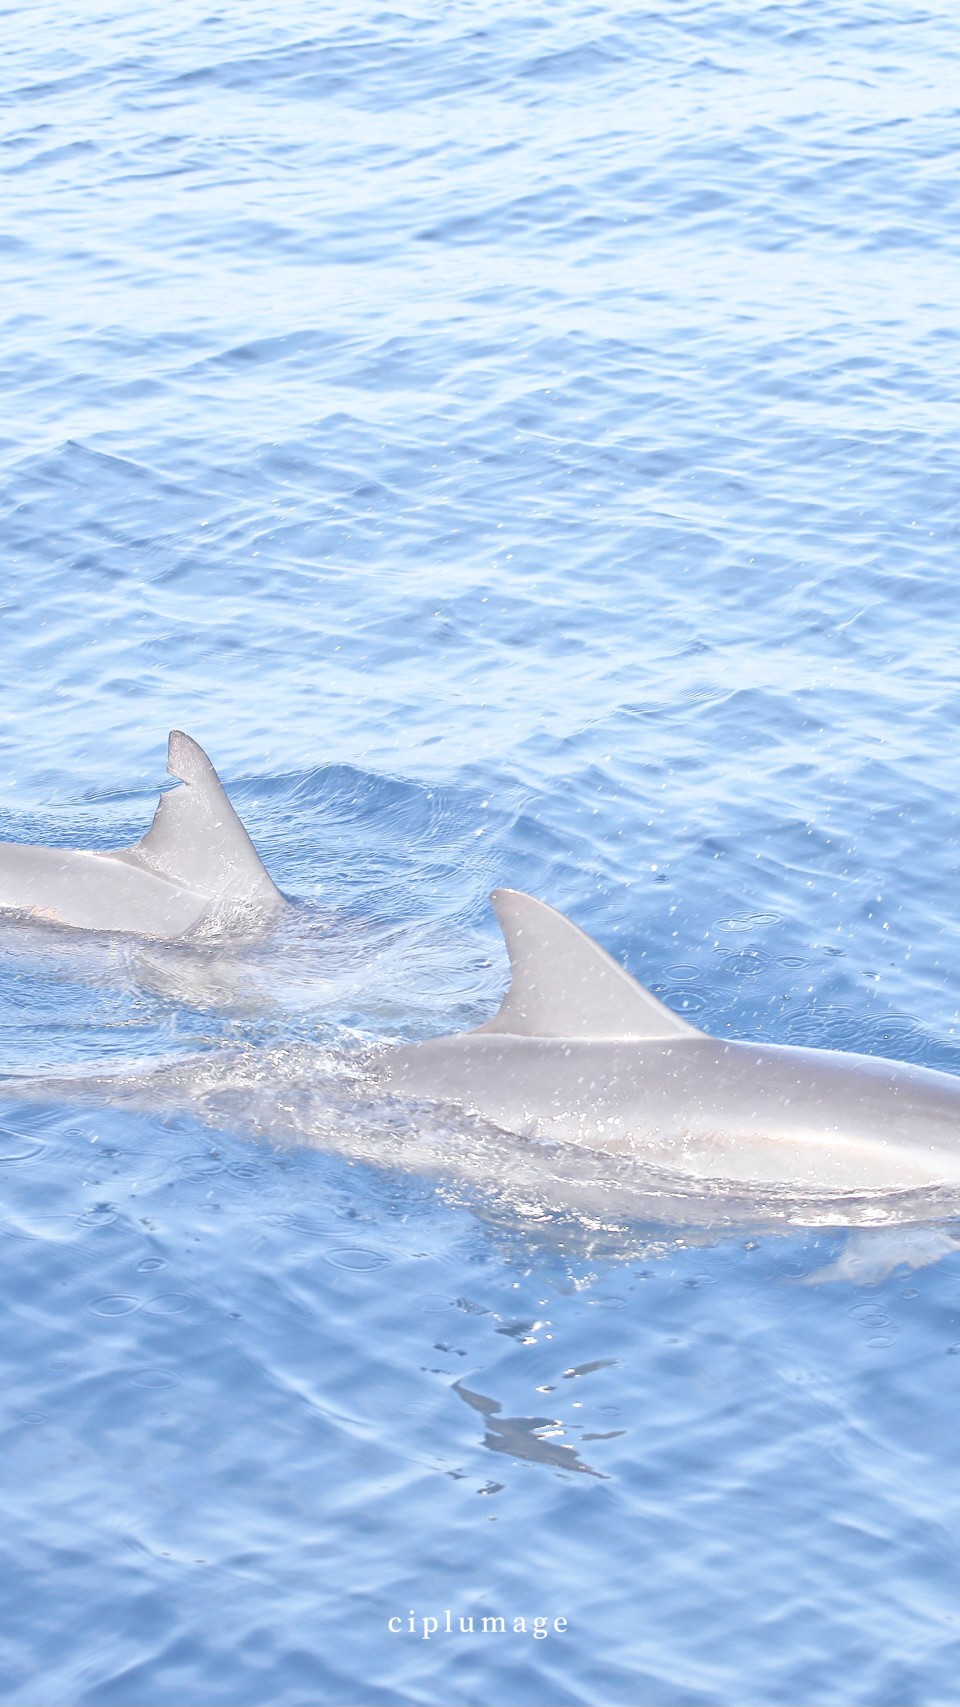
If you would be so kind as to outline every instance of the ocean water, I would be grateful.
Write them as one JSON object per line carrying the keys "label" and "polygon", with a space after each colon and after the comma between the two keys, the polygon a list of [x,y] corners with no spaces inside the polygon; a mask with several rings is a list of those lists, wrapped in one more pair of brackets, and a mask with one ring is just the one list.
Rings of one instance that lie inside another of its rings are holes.
{"label": "ocean water", "polygon": [[[957,1203],[770,1207],[724,1221],[705,1195],[669,1224],[649,1202],[585,1209],[571,1168],[510,1184],[510,1141],[470,1123],[386,1116],[361,1066],[382,1043],[476,1024],[495,1009],[507,964],[486,896],[506,882],[567,910],[667,1002],[715,1034],[865,1051],[959,1071],[960,226],[956,165],[960,40],[946,0],[674,0],[654,5],[515,0],[389,5],[38,3],[2,11],[0,838],[107,848],[137,839],[151,819],[171,726],[204,742],[291,909],[261,938],[161,944],[6,922],[0,928],[1,1694],[20,1707],[397,1707],[820,1707],[919,1707],[960,1700],[960,1220]],[[79,1073],[138,1082],[140,1098],[65,1092]]]}

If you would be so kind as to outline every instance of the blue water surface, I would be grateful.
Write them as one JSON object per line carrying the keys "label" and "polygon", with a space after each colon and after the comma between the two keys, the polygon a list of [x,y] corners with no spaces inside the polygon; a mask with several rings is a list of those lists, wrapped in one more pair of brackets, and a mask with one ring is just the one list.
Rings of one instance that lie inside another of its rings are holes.
{"label": "blue water surface", "polygon": [[473,1025],[493,1012],[507,969],[486,895],[506,882],[566,909],[670,1004],[713,1033],[875,1052],[960,1071],[958,469],[960,462],[960,36],[948,0],[407,1],[391,5],[41,0],[3,10],[0,838],[106,847],[137,839],[150,820],[172,725],[204,742],[293,910],[259,942],[161,945],[6,923],[0,936],[0,1071],[152,1073],[166,1062],[249,1063],[217,1096],[110,1104],[5,1084],[0,1104],[0,1691],[18,1707],[232,1707],[423,1703],[457,1707],[916,1707],[960,1701],[960,1220],[865,1260],[842,1223],[720,1226],[595,1217],[531,1184],[520,1201],[471,1169],[436,1167],[350,1085],[351,1061],[377,1042]]}

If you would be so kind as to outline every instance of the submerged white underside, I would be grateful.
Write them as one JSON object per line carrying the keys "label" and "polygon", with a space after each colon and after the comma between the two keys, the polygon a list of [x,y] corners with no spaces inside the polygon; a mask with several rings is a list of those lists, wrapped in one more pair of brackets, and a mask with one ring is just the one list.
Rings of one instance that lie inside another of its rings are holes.
{"label": "submerged white underside", "polygon": [[596,1131],[591,1141],[606,1148],[620,1147],[634,1156],[693,1179],[787,1186],[813,1191],[907,1190],[940,1184],[960,1183],[960,1160],[932,1150],[929,1155],[882,1140],[872,1142],[835,1132],[788,1136],[762,1133],[679,1134],[669,1139],[637,1130],[612,1145],[607,1134]]}

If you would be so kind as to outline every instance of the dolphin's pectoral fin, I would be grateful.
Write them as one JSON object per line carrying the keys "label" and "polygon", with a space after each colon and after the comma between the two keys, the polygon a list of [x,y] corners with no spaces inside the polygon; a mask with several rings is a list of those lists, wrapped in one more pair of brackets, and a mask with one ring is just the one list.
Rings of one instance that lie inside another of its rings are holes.
{"label": "dolphin's pectoral fin", "polygon": [[194,740],[176,729],[169,735],[167,769],[181,784],[161,796],[150,829],[137,845],[115,852],[111,857],[149,870],[204,897],[255,898],[268,904],[278,904],[282,899],[259,858],[247,832],[233,808],[208,756]]}
{"label": "dolphin's pectoral fin", "polygon": [[553,1038],[651,1039],[701,1035],[645,989],[601,947],[564,916],[546,904],[515,890],[496,890],[491,899],[506,941],[513,979],[498,1013],[478,1031]]}

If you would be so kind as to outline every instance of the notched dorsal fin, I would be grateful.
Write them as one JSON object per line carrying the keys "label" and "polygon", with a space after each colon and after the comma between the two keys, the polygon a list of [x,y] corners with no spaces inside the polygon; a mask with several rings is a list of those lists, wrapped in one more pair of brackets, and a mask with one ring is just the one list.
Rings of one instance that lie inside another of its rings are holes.
{"label": "notched dorsal fin", "polygon": [[281,899],[232,805],[208,756],[194,740],[176,729],[169,735],[167,769],[182,785],[161,795],[150,829],[138,844],[115,856],[149,868],[205,896],[244,895]]}
{"label": "notched dorsal fin", "polygon": [[537,1037],[595,1039],[650,1039],[700,1035],[633,979],[617,961],[561,913],[542,902],[515,890],[494,890],[491,899],[506,941],[513,979],[498,1013],[478,1031]]}

